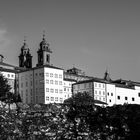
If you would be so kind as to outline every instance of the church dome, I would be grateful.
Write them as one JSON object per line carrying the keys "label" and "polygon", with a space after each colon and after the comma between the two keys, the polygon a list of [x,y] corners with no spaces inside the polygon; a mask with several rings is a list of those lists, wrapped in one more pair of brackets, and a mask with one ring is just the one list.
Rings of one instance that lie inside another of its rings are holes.
{"label": "church dome", "polygon": [[20,48],[23,50],[28,50],[28,46],[26,42],[26,39],[24,39],[24,42],[22,47]]}
{"label": "church dome", "polygon": [[47,42],[44,37],[43,39],[40,43],[40,47],[48,47],[49,46],[49,42],[48,44]]}

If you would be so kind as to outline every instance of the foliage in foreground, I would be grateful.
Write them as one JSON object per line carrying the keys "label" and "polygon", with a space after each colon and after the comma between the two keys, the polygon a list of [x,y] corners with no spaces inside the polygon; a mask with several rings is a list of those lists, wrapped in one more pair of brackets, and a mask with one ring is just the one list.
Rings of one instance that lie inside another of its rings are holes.
{"label": "foliage in foreground", "polygon": [[101,107],[92,105],[88,106],[83,106],[81,105],[76,108],[71,106],[65,105],[51,104],[49,105],[36,105],[32,106],[26,105],[22,105],[21,112],[17,114],[16,110],[11,111],[10,113],[6,110],[1,108],[0,115],[0,139],[3,140],[9,139],[18,140],[47,140],[100,140],[98,139],[105,140],[112,140],[117,139],[126,140],[137,139],[140,135],[140,105],[117,105],[112,107],[102,108]]}

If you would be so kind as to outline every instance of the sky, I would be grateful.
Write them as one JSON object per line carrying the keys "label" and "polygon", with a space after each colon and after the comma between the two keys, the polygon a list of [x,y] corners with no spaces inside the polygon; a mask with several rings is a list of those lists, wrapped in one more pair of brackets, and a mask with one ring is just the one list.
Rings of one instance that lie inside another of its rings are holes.
{"label": "sky", "polygon": [[67,69],[71,68],[74,66],[84,71],[89,76],[103,78],[106,68],[109,72],[110,76],[113,80],[121,78],[123,79],[136,81],[140,82],[140,9],[140,0],[0,0],[0,54],[5,56],[4,62],[18,66],[18,57],[24,40],[24,36],[26,36],[26,41],[30,49],[33,56],[33,66],[37,65],[37,51],[39,47],[39,43],[42,41],[43,31],[44,29],[46,33],[46,38],[53,52],[51,56],[51,63],[55,66]]}

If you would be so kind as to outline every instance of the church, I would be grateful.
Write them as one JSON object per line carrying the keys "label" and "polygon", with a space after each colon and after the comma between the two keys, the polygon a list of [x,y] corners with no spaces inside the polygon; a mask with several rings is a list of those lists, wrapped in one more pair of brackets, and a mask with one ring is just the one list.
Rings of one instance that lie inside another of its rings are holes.
{"label": "church", "polygon": [[55,103],[63,103],[64,100],[72,96],[72,84],[78,81],[91,79],[89,78],[92,78],[84,75],[85,74],[81,74],[81,70],[80,70],[76,68],[75,67],[71,69],[66,71],[63,69],[52,65],[51,63],[51,59],[52,51],[50,47],[50,44],[46,41],[45,34],[43,34],[42,40],[39,44],[39,47],[37,53],[38,61],[35,67],[32,67],[32,58],[33,58],[30,52],[30,50],[26,42],[26,40],[25,39],[22,48],[21,46],[21,51],[19,57],[19,65],[20,69],[17,73],[16,81],[17,87],[16,91],[20,94],[22,99],[23,103],[31,104],[44,103],[42,104]]}
{"label": "church", "polygon": [[3,60],[4,56],[0,54],[0,74],[7,78],[11,87],[11,92],[16,94],[20,94],[23,103],[32,104],[40,104],[59,103],[63,103],[65,99],[71,98],[72,94],[76,94],[79,92],[87,92],[93,97],[95,101],[97,101],[98,105],[106,105],[111,106],[115,104],[140,104],[140,83],[129,80],[121,80],[123,79],[113,80],[111,79],[109,74],[106,70],[104,78],[99,78],[91,76],[86,76],[84,72],[79,69],[75,67],[71,68],[72,69],[65,70],[62,68],[55,66],[51,63],[51,56],[53,52],[48,42],[45,37],[45,33],[43,33],[42,39],[40,43],[39,42],[39,47],[37,53],[37,63],[35,67],[32,66],[32,61],[33,57],[31,53],[25,38],[21,48],[20,53],[18,57],[19,61],[19,65],[18,67],[8,64],[4,63]]}

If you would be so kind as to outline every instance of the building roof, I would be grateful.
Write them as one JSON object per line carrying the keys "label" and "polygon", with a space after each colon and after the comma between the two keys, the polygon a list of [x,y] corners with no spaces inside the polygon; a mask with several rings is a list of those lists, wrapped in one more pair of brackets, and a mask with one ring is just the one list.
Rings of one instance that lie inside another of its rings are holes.
{"label": "building roof", "polygon": [[106,80],[94,77],[92,77],[92,79],[81,81],[78,82],[74,84],[73,85],[85,83],[92,82],[96,82],[107,83],[111,83],[107,81]]}
{"label": "building roof", "polygon": [[39,66],[31,68],[25,68],[20,70],[22,71],[19,71],[19,73],[28,71],[42,68],[50,68],[55,69],[62,70],[64,69],[51,65],[41,65],[43,66]]}
{"label": "building roof", "polygon": [[67,78],[64,78],[64,81],[76,82],[78,82],[76,80]]}
{"label": "building roof", "polygon": [[17,70],[4,68],[0,67],[0,72],[6,72],[17,73]]}

